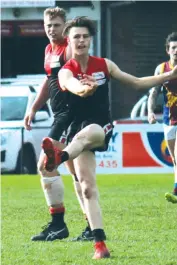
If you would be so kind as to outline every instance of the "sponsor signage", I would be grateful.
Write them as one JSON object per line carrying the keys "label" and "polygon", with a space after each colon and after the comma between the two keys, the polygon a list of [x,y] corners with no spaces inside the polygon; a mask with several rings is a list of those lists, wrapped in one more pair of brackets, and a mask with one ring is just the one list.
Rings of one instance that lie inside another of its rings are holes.
{"label": "sponsor signage", "polygon": [[55,1],[53,0],[1,0],[1,8],[15,8],[32,7],[44,7],[55,6]]}
{"label": "sponsor signage", "polygon": [[30,21],[32,22],[29,21],[25,22],[19,22],[17,26],[18,28],[18,32],[20,36],[45,36],[45,34],[43,22],[39,21],[34,21],[36,22]]}
{"label": "sponsor signage", "polygon": [[1,36],[4,37],[11,37],[13,34],[13,24],[11,23],[5,22],[1,22]]}
{"label": "sponsor signage", "polygon": [[1,35],[2,37],[21,36],[45,36],[45,32],[44,28],[43,21],[5,21],[7,22],[3,21],[1,23]]}

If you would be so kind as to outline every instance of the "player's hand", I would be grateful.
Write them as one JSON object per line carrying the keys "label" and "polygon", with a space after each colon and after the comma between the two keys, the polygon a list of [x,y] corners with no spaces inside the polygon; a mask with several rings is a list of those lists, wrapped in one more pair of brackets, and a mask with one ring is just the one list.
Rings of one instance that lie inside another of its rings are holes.
{"label": "player's hand", "polygon": [[154,113],[149,113],[148,116],[148,120],[150,124],[155,124],[157,120],[156,121],[156,117]]}
{"label": "player's hand", "polygon": [[25,116],[24,121],[24,126],[26,130],[31,130],[32,129],[31,124],[31,123],[34,118],[36,113],[33,111],[30,112],[30,113]]}
{"label": "player's hand", "polygon": [[92,76],[84,74],[83,77],[84,78],[79,81],[82,83],[82,84],[87,86],[87,88],[85,92],[85,97],[88,96],[94,95],[93,94],[96,90],[98,86],[98,84],[95,78]]}
{"label": "player's hand", "polygon": [[87,85],[89,85],[93,88],[91,89],[96,89],[98,86],[97,80],[92,76],[91,75],[83,74],[83,79],[80,80],[81,83]]}
{"label": "player's hand", "polygon": [[83,74],[83,78],[79,81],[85,82],[89,81],[88,82],[90,81],[91,82],[96,82],[96,80],[93,76],[85,74]]}
{"label": "player's hand", "polygon": [[93,95],[94,91],[93,91],[91,86],[87,84],[86,86],[84,83],[83,88],[83,90],[80,94],[81,97],[87,97]]}

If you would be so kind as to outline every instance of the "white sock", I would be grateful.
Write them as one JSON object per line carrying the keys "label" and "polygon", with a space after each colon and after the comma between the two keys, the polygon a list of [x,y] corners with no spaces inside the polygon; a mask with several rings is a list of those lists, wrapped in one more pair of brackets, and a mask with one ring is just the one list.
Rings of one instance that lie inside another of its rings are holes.
{"label": "white sock", "polygon": [[44,193],[47,204],[49,206],[59,205],[59,204],[63,203],[64,195],[64,187],[63,182],[61,178],[61,176],[57,176],[53,177],[41,177],[41,183]]}
{"label": "white sock", "polygon": [[177,183],[177,169],[175,173],[175,178],[174,182]]}

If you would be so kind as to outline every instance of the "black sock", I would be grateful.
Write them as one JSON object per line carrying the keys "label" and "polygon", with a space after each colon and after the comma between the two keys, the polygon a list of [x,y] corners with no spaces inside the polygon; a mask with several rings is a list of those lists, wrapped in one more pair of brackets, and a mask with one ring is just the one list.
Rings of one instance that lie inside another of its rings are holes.
{"label": "black sock", "polygon": [[61,162],[65,162],[65,161],[69,160],[69,155],[66,151],[62,151],[61,158]]}
{"label": "black sock", "polygon": [[52,219],[52,223],[56,224],[57,226],[62,227],[65,225],[64,220],[64,212],[60,213],[57,213],[51,214]]}
{"label": "black sock", "polygon": [[102,229],[94,229],[92,232],[95,242],[103,241],[106,240],[106,236],[104,230]]}
{"label": "black sock", "polygon": [[176,182],[174,187],[173,194],[176,195],[177,195],[177,184]]}

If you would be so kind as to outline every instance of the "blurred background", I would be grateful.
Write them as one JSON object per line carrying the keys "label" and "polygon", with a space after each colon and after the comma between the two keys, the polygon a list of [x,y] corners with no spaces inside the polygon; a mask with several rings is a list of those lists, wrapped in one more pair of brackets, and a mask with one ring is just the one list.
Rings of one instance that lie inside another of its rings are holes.
{"label": "blurred background", "polygon": [[[154,74],[154,70],[157,65],[168,58],[165,51],[165,40],[168,34],[177,30],[177,1],[83,1],[78,1],[30,0],[1,0],[1,51],[2,77],[15,77],[21,74],[44,74],[43,64],[45,47],[48,43],[48,39],[46,38],[43,26],[43,11],[50,6],[59,6],[65,8],[67,12],[67,18],[70,19],[79,15],[84,15],[88,16],[94,20],[97,26],[98,32],[93,42],[90,54],[110,58],[123,70],[139,77]],[[135,91],[130,88],[126,88],[116,81],[112,81],[110,93],[111,108],[113,120],[128,117],[133,106],[137,101],[145,92]]]}

